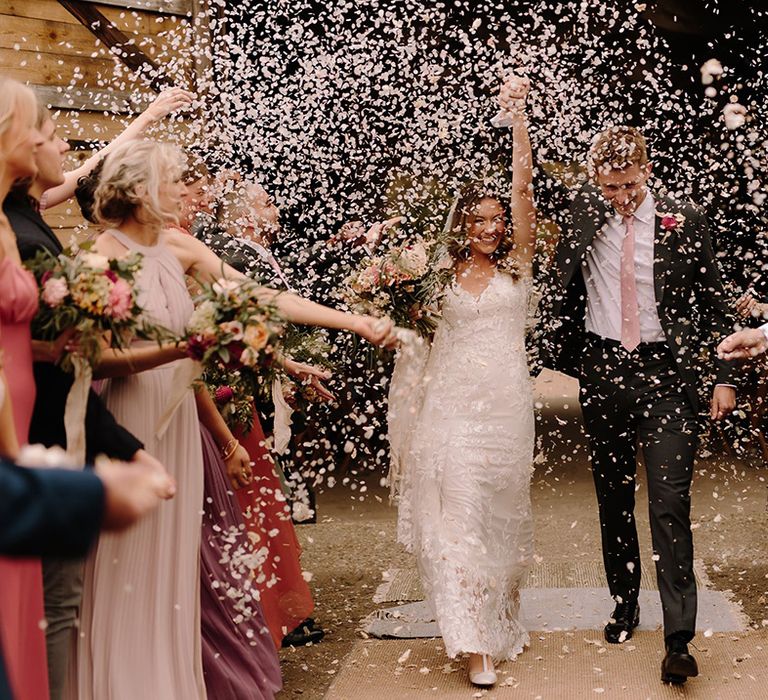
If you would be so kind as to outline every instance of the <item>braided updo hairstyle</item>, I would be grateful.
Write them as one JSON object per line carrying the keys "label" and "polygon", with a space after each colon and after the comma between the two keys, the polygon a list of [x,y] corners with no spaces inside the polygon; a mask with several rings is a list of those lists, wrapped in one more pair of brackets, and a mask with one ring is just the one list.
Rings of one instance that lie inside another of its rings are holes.
{"label": "braided updo hairstyle", "polygon": [[184,168],[184,159],[180,149],[170,144],[144,140],[128,142],[117,147],[105,158],[93,192],[92,216],[96,223],[105,226],[117,226],[132,215],[141,223],[163,226],[169,223],[178,223],[178,212],[163,210],[158,192],[163,183],[180,179]]}

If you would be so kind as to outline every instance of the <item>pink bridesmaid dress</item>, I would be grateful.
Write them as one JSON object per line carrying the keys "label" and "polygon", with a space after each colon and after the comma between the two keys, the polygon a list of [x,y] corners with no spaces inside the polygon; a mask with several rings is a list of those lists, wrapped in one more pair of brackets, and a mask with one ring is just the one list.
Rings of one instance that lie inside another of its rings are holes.
{"label": "pink bridesmaid dress", "polygon": [[[0,558],[0,637],[12,688],[16,698],[27,700],[45,700],[49,697],[44,626],[44,613],[41,565],[38,559],[23,560]],[[35,386],[33,373],[30,323],[36,312],[38,304],[38,290],[34,277],[13,260],[6,256],[0,263],[0,349],[13,411],[14,421],[19,443],[26,444],[35,398]]]}

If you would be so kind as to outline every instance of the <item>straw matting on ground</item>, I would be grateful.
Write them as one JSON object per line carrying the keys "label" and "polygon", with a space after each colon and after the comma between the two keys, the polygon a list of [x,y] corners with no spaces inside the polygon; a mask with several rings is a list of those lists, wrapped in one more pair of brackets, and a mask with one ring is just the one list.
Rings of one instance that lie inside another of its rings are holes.
{"label": "straw matting on ground", "polygon": [[693,698],[704,700],[764,700],[768,695],[768,632],[761,630],[740,634],[716,634],[708,638],[698,637],[696,654],[702,674],[682,686],[669,686],[660,682],[660,665],[664,654],[661,632],[639,632],[625,645],[605,645],[601,634],[593,632],[559,632],[533,635],[530,647],[514,662],[508,662],[498,667],[499,683],[493,690],[482,691],[468,684],[464,660],[449,661],[440,640],[361,641],[356,644],[326,696],[326,700],[406,700],[468,698],[530,698],[576,700],[583,698],[619,698],[626,700]]}

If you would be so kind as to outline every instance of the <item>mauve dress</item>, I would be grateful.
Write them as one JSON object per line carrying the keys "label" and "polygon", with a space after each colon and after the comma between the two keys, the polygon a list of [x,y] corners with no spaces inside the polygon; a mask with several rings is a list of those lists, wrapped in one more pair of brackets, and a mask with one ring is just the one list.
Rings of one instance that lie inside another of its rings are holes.
{"label": "mauve dress", "polygon": [[[78,651],[77,696],[82,700],[200,700],[206,698],[202,667],[200,625],[200,546],[203,497],[203,464],[199,422],[195,400],[191,388],[174,414],[163,438],[156,438],[156,428],[173,385],[175,363],[105,382],[102,396],[117,421],[137,436],[177,481],[177,495],[124,533],[102,535],[86,564]],[[161,241],[153,247],[141,246],[116,230],[109,232],[129,249],[144,255],[136,286],[140,304],[154,321],[181,335],[193,309],[180,262]]]}
{"label": "mauve dress", "polygon": [[260,592],[254,581],[254,566],[263,556],[252,545],[240,511],[240,506],[226,476],[226,468],[215,442],[207,429],[201,425],[204,466],[204,507],[201,552],[201,609],[203,666],[208,697],[212,700],[265,700],[273,698],[282,686],[279,660],[259,602]]}
{"label": "mauve dress", "polygon": [[[0,558],[0,639],[12,688],[18,700],[47,700],[48,690],[41,563],[39,559],[16,559]],[[38,308],[38,289],[33,275],[6,256],[0,263],[0,349],[11,401],[16,432],[20,445],[26,444],[36,391],[32,367],[32,356],[30,324]]]}

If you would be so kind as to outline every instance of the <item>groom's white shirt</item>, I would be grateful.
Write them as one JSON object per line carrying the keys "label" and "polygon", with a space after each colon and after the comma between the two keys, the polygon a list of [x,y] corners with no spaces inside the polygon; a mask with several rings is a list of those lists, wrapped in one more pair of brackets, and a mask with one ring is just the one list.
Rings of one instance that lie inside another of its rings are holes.
{"label": "groom's white shirt", "polygon": [[[586,330],[605,338],[621,341],[621,297],[620,272],[622,245],[627,231],[622,217],[612,213],[589,247],[582,265],[582,271],[587,289]],[[635,248],[635,269],[640,325],[640,338],[642,342],[659,342],[665,340],[656,305],[653,264],[654,260],[655,203],[650,191],[634,214]]]}

